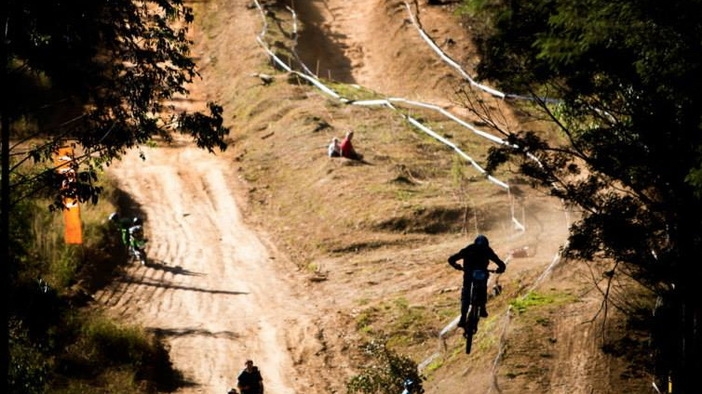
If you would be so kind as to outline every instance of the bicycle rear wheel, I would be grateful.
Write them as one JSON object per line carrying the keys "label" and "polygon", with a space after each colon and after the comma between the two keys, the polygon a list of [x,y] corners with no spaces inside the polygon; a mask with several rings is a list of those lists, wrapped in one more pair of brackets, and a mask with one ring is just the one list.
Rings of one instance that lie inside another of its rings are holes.
{"label": "bicycle rear wheel", "polygon": [[470,354],[472,349],[472,343],[474,334],[477,332],[477,327],[479,319],[479,308],[474,305],[471,305],[466,317],[465,327],[465,331],[464,335],[466,340],[466,348],[465,350],[466,354]]}

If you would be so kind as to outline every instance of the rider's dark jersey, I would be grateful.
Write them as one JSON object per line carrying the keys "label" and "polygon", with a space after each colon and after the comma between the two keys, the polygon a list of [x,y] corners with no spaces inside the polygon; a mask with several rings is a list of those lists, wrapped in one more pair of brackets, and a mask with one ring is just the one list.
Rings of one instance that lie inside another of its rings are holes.
{"label": "rider's dark jersey", "polygon": [[254,366],[252,370],[243,369],[237,378],[238,382],[238,386],[242,394],[261,394],[263,391],[262,383],[263,379],[258,367]]}
{"label": "rider's dark jersey", "polygon": [[503,271],[506,269],[506,265],[489,246],[470,244],[455,254],[449,257],[448,262],[455,268],[460,269],[460,267],[457,263],[458,260],[463,260],[464,284],[470,283],[471,279],[471,271],[476,269],[487,270],[490,261],[492,261],[498,266],[499,270]]}

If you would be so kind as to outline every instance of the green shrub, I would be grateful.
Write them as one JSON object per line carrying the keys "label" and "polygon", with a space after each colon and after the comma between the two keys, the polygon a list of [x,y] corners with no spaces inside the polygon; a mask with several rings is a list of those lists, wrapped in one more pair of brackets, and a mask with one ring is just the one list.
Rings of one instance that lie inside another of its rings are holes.
{"label": "green shrub", "polygon": [[10,393],[38,394],[46,392],[45,389],[49,368],[48,358],[43,350],[39,345],[31,341],[26,330],[20,321],[14,319],[9,322],[9,357],[11,361],[8,372],[8,388]]}
{"label": "green shrub", "polygon": [[369,394],[395,394],[400,393],[404,390],[403,383],[409,378],[417,384],[417,390],[413,393],[423,393],[421,383],[425,378],[418,373],[417,364],[411,359],[397,353],[387,347],[387,340],[374,340],[362,346],[363,353],[367,356],[368,361],[360,374],[351,378],[347,384],[348,394],[362,393]]}
{"label": "green shrub", "polygon": [[[179,372],[173,369],[168,353],[160,338],[137,327],[124,327],[97,312],[81,308],[81,294],[89,294],[110,282],[119,265],[124,264],[126,256],[124,250],[104,223],[108,213],[116,209],[113,204],[83,205],[82,210],[84,245],[65,245],[63,237],[63,222],[61,212],[52,212],[45,208],[49,203],[42,198],[19,200],[11,212],[9,240],[11,248],[9,265],[10,269],[9,310],[10,321],[8,386],[11,393],[62,393],[66,394],[172,392],[184,381]],[[107,187],[108,194],[120,197],[131,207],[133,202],[120,194],[115,188]]]}

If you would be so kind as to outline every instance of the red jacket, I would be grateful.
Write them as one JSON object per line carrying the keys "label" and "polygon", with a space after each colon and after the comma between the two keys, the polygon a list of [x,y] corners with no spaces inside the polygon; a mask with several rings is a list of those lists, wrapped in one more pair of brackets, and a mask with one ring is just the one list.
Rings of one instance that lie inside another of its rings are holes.
{"label": "red jacket", "polygon": [[356,158],[356,153],[353,146],[351,142],[348,138],[344,138],[340,145],[340,148],[342,157],[351,158]]}

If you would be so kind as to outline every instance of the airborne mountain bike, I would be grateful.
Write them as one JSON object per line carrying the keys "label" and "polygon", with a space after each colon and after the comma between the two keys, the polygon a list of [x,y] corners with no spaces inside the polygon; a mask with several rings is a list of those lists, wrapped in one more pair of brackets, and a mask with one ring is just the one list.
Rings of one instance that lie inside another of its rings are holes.
{"label": "airborne mountain bike", "polygon": [[477,332],[479,320],[482,313],[483,305],[485,305],[487,294],[487,284],[490,273],[495,273],[495,270],[473,270],[472,272],[470,293],[469,297],[470,301],[464,324],[464,336],[466,340],[466,354],[470,354],[472,346],[473,336]]}

